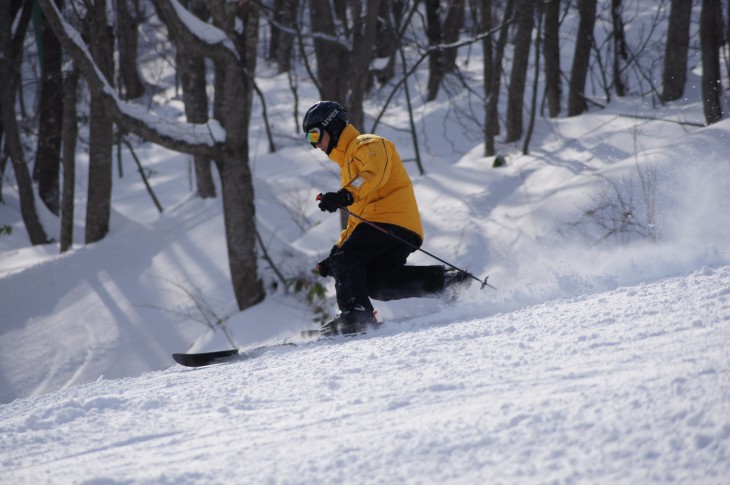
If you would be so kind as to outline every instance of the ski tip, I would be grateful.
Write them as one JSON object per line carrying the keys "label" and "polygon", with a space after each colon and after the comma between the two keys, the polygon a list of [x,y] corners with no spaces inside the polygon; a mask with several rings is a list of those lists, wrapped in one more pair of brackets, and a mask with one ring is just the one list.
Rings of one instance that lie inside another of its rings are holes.
{"label": "ski tip", "polygon": [[201,367],[225,360],[238,355],[238,349],[229,349],[231,350],[218,351],[203,353],[190,354],[186,353],[176,353],[172,354],[173,360],[179,364],[188,367]]}

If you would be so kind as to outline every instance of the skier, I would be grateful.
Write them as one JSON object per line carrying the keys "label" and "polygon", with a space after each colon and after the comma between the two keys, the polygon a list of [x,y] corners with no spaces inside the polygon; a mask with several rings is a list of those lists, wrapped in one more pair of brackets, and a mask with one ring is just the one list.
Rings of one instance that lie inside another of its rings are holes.
{"label": "skier", "polygon": [[319,101],[306,112],[303,121],[303,129],[310,144],[326,153],[331,160],[339,165],[341,189],[318,195],[320,210],[333,213],[342,208],[351,213],[337,243],[333,247],[328,257],[317,264],[316,268],[322,277],[333,276],[335,280],[336,296],[340,312],[332,321],[322,324],[321,335],[349,334],[364,332],[368,326],[378,326],[370,298],[384,301],[412,297],[439,297],[447,288],[466,285],[471,275],[461,271],[448,270],[442,265],[420,266],[405,266],[408,256],[422,245],[424,234],[412,183],[394,144],[389,140],[373,134],[362,134],[348,121],[346,109],[339,103],[332,101]]}

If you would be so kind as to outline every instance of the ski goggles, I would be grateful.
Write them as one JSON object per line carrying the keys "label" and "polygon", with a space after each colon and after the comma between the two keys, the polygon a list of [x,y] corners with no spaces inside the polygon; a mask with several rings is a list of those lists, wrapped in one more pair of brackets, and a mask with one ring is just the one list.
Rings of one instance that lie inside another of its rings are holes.
{"label": "ski goggles", "polygon": [[312,145],[315,148],[320,141],[321,139],[321,132],[320,128],[317,127],[310,130],[306,133],[306,138]]}

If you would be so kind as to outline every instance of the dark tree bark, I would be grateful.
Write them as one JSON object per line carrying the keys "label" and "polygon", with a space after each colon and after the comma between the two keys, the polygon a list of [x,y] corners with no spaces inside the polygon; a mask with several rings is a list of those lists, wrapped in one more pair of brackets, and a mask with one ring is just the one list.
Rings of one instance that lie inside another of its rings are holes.
{"label": "dark tree bark", "polygon": [[76,104],[78,80],[79,76],[77,69],[72,69],[67,76],[64,89],[64,105],[62,129],[63,149],[63,191],[61,203],[61,217],[60,252],[63,253],[72,247],[73,239],[75,184],[75,157],[78,133]]}
{"label": "dark tree bark", "polygon": [[665,46],[662,82],[663,87],[661,97],[662,101],[666,102],[679,99],[683,96],[686,79],[687,59],[688,53],[692,2],[684,0],[671,0],[670,13]]}
{"label": "dark tree bark", "polygon": [[722,5],[720,0],[703,0],[700,16],[700,39],[702,55],[702,86],[703,108],[707,125],[720,121],[723,117],[722,106],[722,90],[720,60],[720,49],[724,41],[723,35]]}
{"label": "dark tree bark", "polygon": [[626,93],[626,86],[623,77],[624,67],[628,59],[628,51],[625,38],[624,27],[622,16],[622,6],[623,0],[611,0],[611,14],[613,29],[612,37],[614,49],[613,56],[613,75],[614,85],[617,96],[623,97]]}
{"label": "dark tree bark", "polygon": [[123,99],[134,99],[144,94],[145,88],[138,69],[138,39],[139,9],[138,0],[116,0],[117,15],[118,44],[120,77],[123,90]]}
{"label": "dark tree bark", "polygon": [[554,118],[558,116],[561,110],[562,92],[560,58],[559,34],[560,20],[560,0],[550,0],[545,3],[544,38],[543,55],[545,64],[544,68],[545,78],[545,94],[547,102],[549,117]]}
{"label": "dark tree bark", "polygon": [[435,100],[439,89],[445,75],[454,71],[457,49],[441,49],[439,45],[457,42],[460,30],[464,23],[465,7],[465,0],[449,0],[444,4],[445,12],[443,23],[441,19],[441,2],[434,0],[426,0],[427,35],[429,46],[432,50],[429,56],[429,75],[427,87],[427,101]]}
{"label": "dark tree bark", "polygon": [[515,0],[507,0],[498,39],[493,54],[493,65],[491,75],[491,84],[486,102],[485,117],[485,155],[490,156],[496,155],[495,148],[494,139],[500,132],[498,107],[501,85],[504,51],[506,44],[511,20],[514,9]]}
{"label": "dark tree bark", "polygon": [[505,126],[506,130],[505,142],[509,143],[520,139],[523,131],[523,112],[526,77],[529,61],[532,33],[534,26],[534,7],[533,0],[522,0],[516,10],[517,32],[514,41],[514,54],[508,89],[507,109]]}
{"label": "dark tree bark", "polygon": [[32,2],[27,1],[22,6],[9,0],[0,0],[0,110],[5,138],[5,148],[10,158],[15,174],[20,199],[21,213],[30,240],[33,245],[48,243],[47,235],[41,224],[36,211],[32,182],[21,141],[20,134],[16,119],[15,100],[17,89],[17,81],[23,53],[22,42],[29,24],[32,6]]}
{"label": "dark tree bark", "polygon": [[360,15],[361,20],[354,25],[353,32],[353,49],[348,77],[349,78],[348,95],[346,102],[350,121],[359,129],[364,129],[364,119],[363,102],[367,89],[370,62],[373,58],[379,9],[381,0],[370,0],[364,3],[368,6]]}
{"label": "dark tree bark", "polygon": [[[103,93],[92,91],[90,103],[89,138],[89,168],[87,206],[85,228],[85,240],[87,244],[96,242],[104,238],[108,232],[111,210],[112,177],[113,171],[112,151],[114,140],[114,123],[108,111]],[[112,27],[108,25],[107,12],[107,4],[105,0],[94,0],[89,9],[85,21],[89,36],[93,41],[89,47],[94,61],[109,85],[113,85],[114,73],[114,39]]]}
{"label": "dark tree bark", "polygon": [[348,2],[334,2],[336,10],[332,10],[329,3],[316,0],[311,0],[310,5],[312,26],[317,64],[317,77],[320,88],[320,98],[342,102],[347,109],[350,122],[359,129],[363,129],[364,119],[362,104],[366,91],[370,62],[373,58],[380,0],[371,0],[367,2],[352,2],[348,13]]}
{"label": "dark tree bark", "polygon": [[576,38],[576,47],[573,60],[569,85],[568,104],[568,116],[575,116],[581,114],[586,111],[587,107],[585,95],[585,87],[589,66],[591,49],[593,42],[593,33],[596,17],[596,0],[578,0],[578,8],[580,17],[579,21],[578,32]]}
{"label": "dark tree bark", "polygon": [[[484,88],[485,100],[489,97],[492,79],[493,61],[493,45],[492,34],[484,35],[482,40],[483,60],[483,68]],[[480,34],[486,34],[492,30],[492,0],[480,0],[479,4],[480,26]]]}
{"label": "dark tree bark", "polygon": [[[226,130],[230,153],[215,159],[221,179],[229,265],[234,289],[239,309],[249,308],[262,300],[265,295],[262,283],[258,276],[256,252],[256,229],[253,181],[249,163],[249,151],[248,136],[253,99],[254,81],[253,74],[256,68],[259,21],[259,6],[254,2],[238,4],[234,16],[228,13],[226,1],[212,3],[213,22],[222,29],[234,43],[239,63],[216,63],[216,85],[222,88],[215,95],[214,114]],[[222,84],[217,81],[219,76],[225,80]],[[243,33],[239,29],[239,25],[243,25]],[[223,99],[225,103],[219,103],[217,99]]]}
{"label": "dark tree bark", "polygon": [[[490,91],[492,86],[493,64],[493,43],[491,34],[486,34],[482,40],[483,60],[484,96],[487,101],[490,97]],[[480,26],[480,33],[485,34],[492,30],[492,0],[480,0],[479,4]],[[487,139],[486,126],[485,122],[484,140],[485,138],[485,156],[491,156],[488,152],[486,141]],[[485,112],[486,110],[486,101],[485,103]]]}
{"label": "dark tree bark", "polygon": [[377,35],[375,40],[374,53],[375,57],[382,59],[387,58],[388,60],[384,66],[373,69],[372,74],[381,84],[385,84],[393,78],[395,74],[396,55],[400,51],[401,43],[399,30],[407,4],[406,0],[384,1],[381,0]]}
{"label": "dark tree bark", "polygon": [[[460,31],[464,25],[465,15],[465,0],[449,0],[447,9],[443,24],[443,39],[444,43],[449,44],[456,43],[459,39]],[[451,48],[442,50],[441,54],[442,58],[443,74],[453,73],[456,68],[456,60],[458,49]]]}
{"label": "dark tree bark", "polygon": [[[209,118],[208,111],[208,100],[205,58],[193,50],[178,49],[176,53],[176,63],[180,78],[186,115],[188,122],[201,124],[207,122]],[[200,155],[195,155],[193,158],[197,193],[202,198],[211,198],[216,196],[216,190],[213,178],[211,159]],[[183,3],[195,16],[203,21],[207,20],[210,15],[205,0],[191,0]]]}
{"label": "dark tree bark", "polygon": [[[63,83],[61,66],[62,62],[62,49],[59,41],[45,19],[41,11],[37,10],[35,25],[37,35],[41,67],[41,76],[39,106],[39,123],[38,142],[33,177],[38,184],[38,192],[41,199],[49,210],[55,215],[59,215],[60,207],[60,189],[59,185],[62,114],[63,110]],[[59,0],[58,5],[63,5]]]}
{"label": "dark tree bark", "polygon": [[[439,0],[425,0],[426,16],[427,25],[426,32],[429,47],[432,48],[442,43],[442,36],[440,16],[439,12],[440,4]],[[429,52],[428,61],[428,69],[429,75],[427,85],[427,93],[426,97],[427,101],[431,101],[436,98],[443,74],[442,58],[440,51],[434,48]]]}
{"label": "dark tree bark", "polygon": [[523,154],[529,155],[529,148],[534,128],[535,121],[537,114],[537,105],[540,63],[541,40],[543,35],[542,30],[542,20],[544,13],[544,5],[536,4],[537,28],[534,55],[534,74],[530,107],[530,114],[527,131],[523,145]]}
{"label": "dark tree bark", "polygon": [[299,0],[274,0],[273,13],[274,23],[271,24],[271,41],[269,53],[269,58],[274,59],[277,63],[279,74],[289,72],[291,68],[291,57],[294,45],[294,36],[291,32],[294,28],[294,24],[296,20],[295,15],[299,7]]}
{"label": "dark tree bark", "polygon": [[349,52],[345,45],[344,32],[337,32],[335,27],[336,21],[342,25],[347,25],[347,23],[340,23],[341,18],[346,20],[346,2],[335,2],[336,11],[331,11],[329,2],[323,2],[319,0],[310,0],[310,16],[314,41],[315,55],[317,62],[317,79],[320,89],[319,96],[323,99],[338,101],[344,104],[346,103],[348,91],[347,76],[343,75],[350,61]]}

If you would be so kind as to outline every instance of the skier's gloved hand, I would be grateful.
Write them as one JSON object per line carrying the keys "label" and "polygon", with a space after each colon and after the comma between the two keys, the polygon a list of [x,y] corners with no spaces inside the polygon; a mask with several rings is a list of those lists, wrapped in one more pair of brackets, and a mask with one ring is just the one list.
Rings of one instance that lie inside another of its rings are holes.
{"label": "skier's gloved hand", "polygon": [[322,211],[333,213],[340,208],[348,206],[354,202],[354,198],[350,192],[343,188],[337,192],[329,192],[324,194],[320,194],[316,197],[319,202],[318,208]]}
{"label": "skier's gloved hand", "polygon": [[321,277],[325,277],[332,276],[331,264],[330,263],[330,258],[328,257],[318,262],[315,268]]}
{"label": "skier's gloved hand", "polygon": [[318,262],[314,269],[323,277],[334,276],[332,269],[332,257],[338,252],[339,248],[336,244],[331,249],[330,254],[328,257]]}

